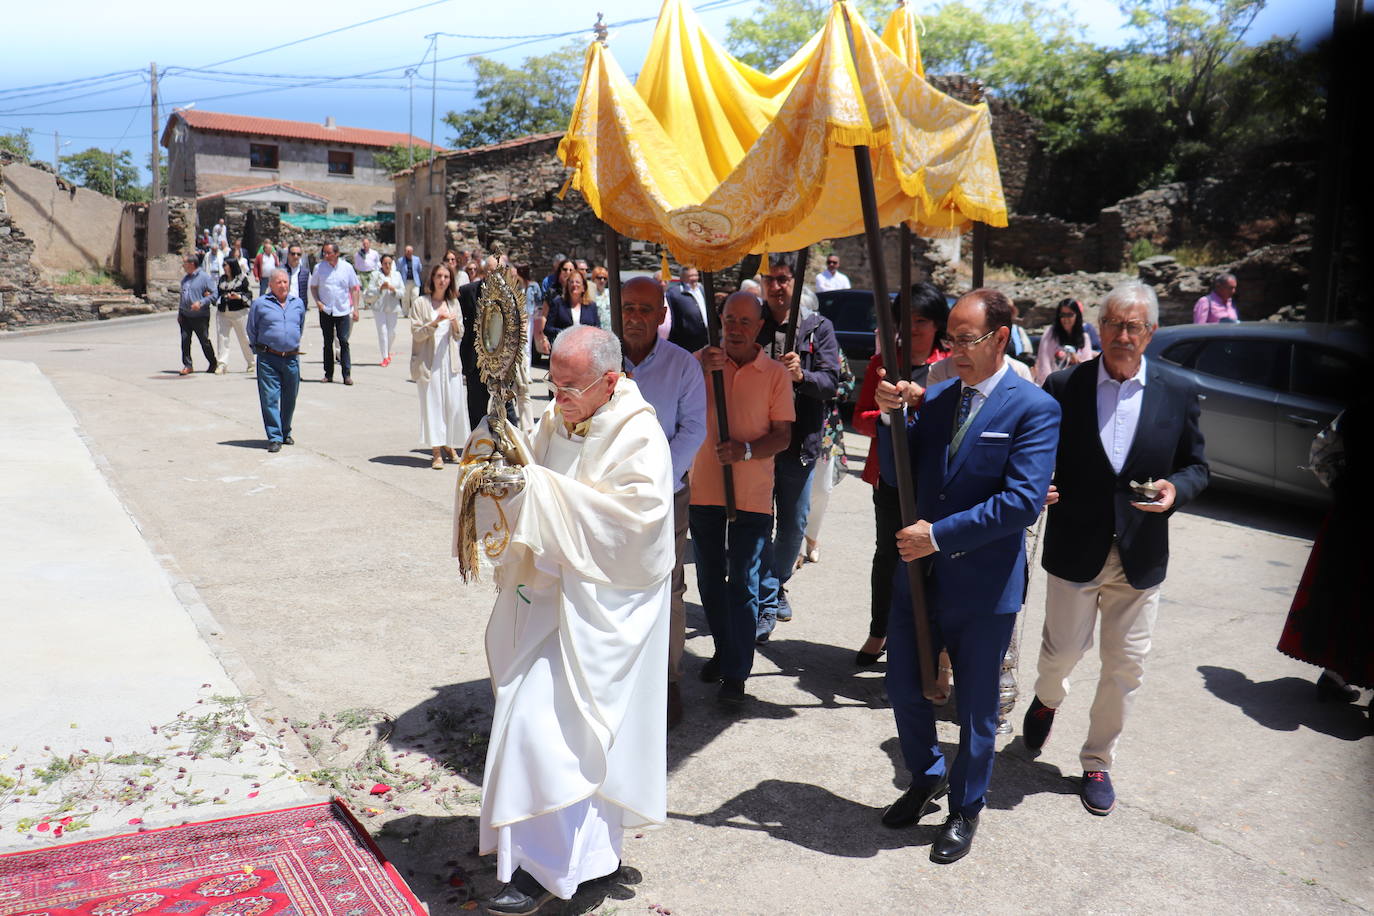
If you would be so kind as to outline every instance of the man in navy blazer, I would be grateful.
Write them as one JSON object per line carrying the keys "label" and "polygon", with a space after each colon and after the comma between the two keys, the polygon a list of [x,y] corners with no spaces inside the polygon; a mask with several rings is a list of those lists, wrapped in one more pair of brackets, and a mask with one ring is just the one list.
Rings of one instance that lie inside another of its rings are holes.
{"label": "man in navy blazer", "polygon": [[918,522],[897,532],[898,551],[904,562],[923,561],[934,654],[948,649],[958,687],[959,752],[949,768],[938,744],[933,707],[922,692],[906,570],[898,569],[889,624],[887,685],[904,759],[913,777],[912,786],[883,815],[884,825],[899,827],[916,822],[944,792],[949,792],[948,815],[930,851],[932,862],[953,863],[969,852],[990,779],[995,748],[1000,672],[1027,585],[1024,533],[1042,509],[1053,473],[1060,415],[1058,403],[1010,370],[1002,360],[1012,321],[1011,301],[994,289],[977,289],[959,298],[949,316],[946,341],[957,377],[923,392],[911,382],[880,383],[876,398],[882,408],[919,407],[908,429],[917,494]]}
{"label": "man in navy blazer", "polygon": [[[1053,374],[1044,385],[1063,410],[1055,476],[1056,490],[1048,516],[1042,563],[1047,572],[1046,611],[1035,692],[1022,727],[1027,748],[1038,752],[1048,738],[1056,711],[1069,692],[1069,674],[1093,643],[1095,626],[1100,618],[1102,670],[1089,716],[1089,732],[1079,755],[1084,773],[1079,798],[1090,813],[1106,816],[1116,805],[1110,774],[1115,750],[1133,696],[1140,684],[1168,562],[1168,516],[1206,488],[1209,474],[1199,422],[1199,400],[1194,385],[1147,362],[1143,354],[1158,323],[1158,302],[1151,287],[1134,281],[1115,288],[1104,300],[1099,323],[1104,347],[1101,357]],[[1157,499],[1131,491],[1131,481],[1156,483]]]}
{"label": "man in navy blazer", "polygon": [[681,282],[670,284],[666,292],[666,301],[671,317],[668,339],[689,352],[696,352],[708,344],[708,333],[706,323],[706,308],[715,306],[704,301],[704,291],[699,280],[699,271],[695,268],[687,267],[683,269]]}

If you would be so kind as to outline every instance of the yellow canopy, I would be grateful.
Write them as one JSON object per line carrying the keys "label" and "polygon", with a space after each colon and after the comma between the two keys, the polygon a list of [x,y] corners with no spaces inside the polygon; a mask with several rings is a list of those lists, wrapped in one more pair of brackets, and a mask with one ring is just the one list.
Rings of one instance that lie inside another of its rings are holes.
{"label": "yellow canopy", "polygon": [[[714,271],[737,262],[749,253],[794,250],[826,238],[862,233],[852,147],[870,146],[882,225],[907,221],[923,235],[945,235],[978,221],[1005,227],[1006,213],[986,105],[966,105],[936,90],[924,80],[912,13],[899,7],[879,38],[846,2],[835,2],[825,27],[775,72],[763,74],[737,61],[712,40],[683,0],[665,0],[638,85],[632,86],[605,45],[595,41],[587,52],[582,84],[558,156],[574,171],[568,182],[582,193],[598,216],[623,235],[665,245],[679,262]],[[854,54],[846,34],[846,16],[852,26]]]}

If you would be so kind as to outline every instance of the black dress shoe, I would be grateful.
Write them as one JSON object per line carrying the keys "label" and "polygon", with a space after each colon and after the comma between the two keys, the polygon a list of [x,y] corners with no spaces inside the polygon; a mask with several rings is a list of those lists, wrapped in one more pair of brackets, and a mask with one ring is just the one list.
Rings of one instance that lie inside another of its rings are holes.
{"label": "black dress shoe", "polygon": [[485,902],[485,911],[494,916],[530,916],[554,898],[553,894],[545,889],[530,875],[522,869],[517,869],[512,876],[512,880],[499,891],[497,895]]}
{"label": "black dress shoe", "polygon": [[917,823],[922,816],[936,809],[933,802],[948,792],[948,774],[944,773],[932,783],[923,781],[915,783],[901,796],[883,812],[881,819],[883,825],[892,828],[901,828]]}
{"label": "black dress shoe", "polygon": [[740,709],[746,700],[745,683],[743,679],[724,678],[721,683],[717,696],[718,704],[729,709]]}
{"label": "black dress shoe", "polygon": [[294,439],[290,435],[286,435],[284,439],[284,445],[295,445]]}
{"label": "black dress shoe", "polygon": [[270,453],[276,453],[280,451],[282,446],[282,443],[278,441],[270,441],[266,450]]}
{"label": "black dress shoe", "polygon": [[969,852],[978,824],[978,816],[967,817],[960,813],[950,815],[944,823],[931,849],[930,856],[931,861],[940,864],[948,864],[959,860]]}
{"label": "black dress shoe", "polygon": [[1359,689],[1346,683],[1338,676],[1328,671],[1324,671],[1316,683],[1317,701],[1322,702],[1355,703],[1360,697],[1361,693]]}
{"label": "black dress shoe", "polygon": [[1026,746],[1030,751],[1037,752],[1043,747],[1051,733],[1056,710],[1046,706],[1035,696],[1025,715],[1023,722],[1023,740]]}
{"label": "black dress shoe", "polygon": [[855,657],[855,665],[858,667],[870,667],[878,662],[887,649],[884,648],[875,653],[869,653],[862,650],[857,651]]}
{"label": "black dress shoe", "polygon": [[699,679],[705,683],[717,683],[720,679],[720,664],[718,658],[713,656],[704,663],[699,673]]}

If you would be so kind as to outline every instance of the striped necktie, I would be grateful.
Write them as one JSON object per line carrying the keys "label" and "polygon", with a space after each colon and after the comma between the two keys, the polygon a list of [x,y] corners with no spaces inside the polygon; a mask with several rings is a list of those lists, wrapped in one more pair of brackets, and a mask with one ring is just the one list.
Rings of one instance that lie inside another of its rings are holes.
{"label": "striped necktie", "polygon": [[974,397],[978,390],[974,387],[965,385],[962,390],[959,407],[955,417],[954,431],[948,454],[952,458],[957,452],[967,431],[970,420],[971,411]]}

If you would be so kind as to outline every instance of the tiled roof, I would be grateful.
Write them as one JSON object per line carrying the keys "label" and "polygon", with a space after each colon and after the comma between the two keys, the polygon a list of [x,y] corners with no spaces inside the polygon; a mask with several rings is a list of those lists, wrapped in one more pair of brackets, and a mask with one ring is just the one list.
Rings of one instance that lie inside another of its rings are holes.
{"label": "tiled roof", "polygon": [[201,131],[315,141],[325,143],[387,148],[409,142],[420,148],[431,149],[429,141],[398,132],[339,126],[329,127],[316,123],[222,113],[192,109],[175,111],[169,119],[162,137],[163,146],[168,146],[173,119],[180,118],[190,127]]}
{"label": "tiled roof", "polygon": [[196,200],[201,201],[218,197],[225,197],[249,191],[277,187],[328,204],[328,198],[309,192],[285,182],[270,182],[225,190],[198,196]]}

